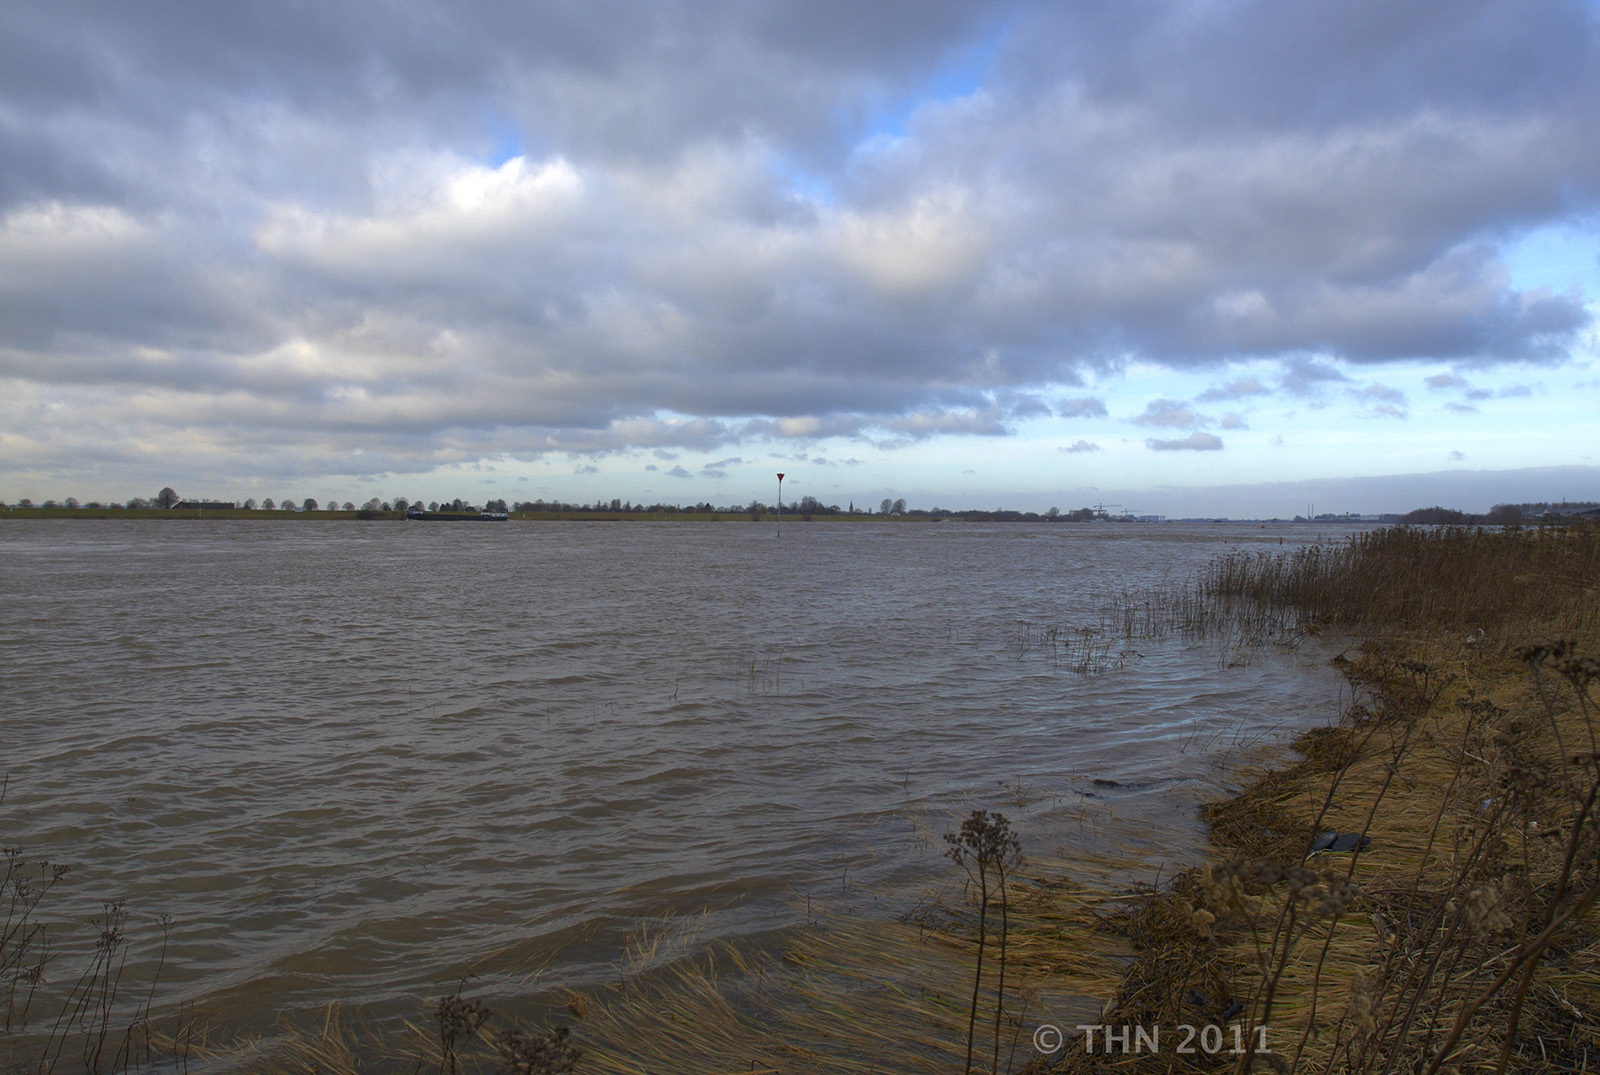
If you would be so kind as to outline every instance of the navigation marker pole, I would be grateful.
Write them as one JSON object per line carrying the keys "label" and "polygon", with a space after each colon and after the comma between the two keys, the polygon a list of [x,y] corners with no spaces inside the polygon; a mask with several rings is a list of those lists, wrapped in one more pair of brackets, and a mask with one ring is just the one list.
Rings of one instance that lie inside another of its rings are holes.
{"label": "navigation marker pole", "polygon": [[782,486],[782,482],[785,476],[782,472],[777,472],[778,486],[778,499],[777,522],[777,537],[781,538],[782,495],[781,490]]}

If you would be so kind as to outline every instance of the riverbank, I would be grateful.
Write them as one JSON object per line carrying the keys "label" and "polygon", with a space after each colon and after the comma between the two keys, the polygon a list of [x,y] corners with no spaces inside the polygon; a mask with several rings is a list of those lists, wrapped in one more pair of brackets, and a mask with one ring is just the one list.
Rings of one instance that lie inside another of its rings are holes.
{"label": "riverbank", "polygon": [[1220,563],[1190,598],[1294,627],[1356,629],[1367,641],[1341,661],[1353,693],[1341,722],[1300,737],[1298,763],[1261,776],[1239,796],[1207,807],[1214,857],[1094,928],[1134,949],[1134,961],[1091,1036],[1076,1033],[1053,1058],[1035,1060],[1030,1071],[1337,1071],[1590,1071],[1600,1060],[1600,934],[1593,907],[1600,894],[1600,777],[1595,680],[1600,674],[1600,532],[1590,527],[1540,533],[1364,534],[1343,550],[1304,550],[1289,557]]}

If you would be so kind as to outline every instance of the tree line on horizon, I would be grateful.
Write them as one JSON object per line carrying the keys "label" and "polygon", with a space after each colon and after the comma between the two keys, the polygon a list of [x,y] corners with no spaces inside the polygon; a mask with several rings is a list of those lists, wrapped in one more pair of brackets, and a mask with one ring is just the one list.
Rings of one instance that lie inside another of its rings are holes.
{"label": "tree line on horizon", "polygon": [[1406,524],[1421,525],[1488,525],[1517,526],[1529,521],[1600,512],[1600,502],[1577,501],[1547,502],[1496,504],[1487,513],[1477,514],[1436,506],[1414,510],[1400,517],[1398,521]]}
{"label": "tree line on horizon", "polygon": [[[169,509],[188,508],[259,511],[341,511],[380,516],[414,509],[459,512],[496,511],[525,513],[704,514],[765,516],[777,513],[778,507],[759,500],[738,504],[639,502],[617,498],[590,503],[540,499],[510,503],[500,498],[485,501],[482,505],[460,498],[449,501],[424,501],[398,497],[386,500],[375,496],[359,506],[350,501],[285,498],[246,499],[242,502],[188,501],[170,486],[150,498],[134,497],[124,502],[81,502],[75,497],[37,503],[24,497],[11,506],[0,501],[0,508]],[[1066,511],[1053,507],[1044,512],[991,509],[910,508],[904,498],[883,498],[877,506],[825,504],[815,496],[807,495],[794,502],[782,505],[783,513],[807,516],[848,515],[873,515],[963,519],[973,521],[1087,521],[1106,517],[1105,510],[1087,507]]]}
{"label": "tree line on horizon", "polygon": [[[756,499],[744,505],[713,505],[709,500],[691,504],[641,503],[615,498],[588,503],[538,499],[511,503],[499,497],[481,505],[459,498],[447,502],[373,497],[360,506],[331,497],[325,505],[314,498],[246,499],[243,503],[187,501],[171,487],[165,487],[152,498],[134,497],[123,503],[82,502],[71,496],[38,504],[24,497],[11,506],[0,501],[0,508],[165,509],[185,508],[309,512],[320,510],[354,512],[372,517],[426,507],[430,511],[475,512],[650,514],[705,514],[765,516],[779,509]],[[1054,506],[1043,513],[1002,509],[909,508],[905,499],[883,499],[875,510],[870,506],[826,504],[809,495],[782,507],[785,513],[805,516],[870,515],[963,519],[969,521],[1059,521],[1082,522],[1111,518],[1103,508],[1084,507],[1064,512]],[[1381,522],[1415,525],[1519,525],[1526,521],[1600,511],[1600,502],[1563,500],[1494,505],[1487,513],[1478,514],[1436,506],[1380,517]],[[1320,515],[1310,520],[1297,516],[1292,521],[1336,521],[1354,516]]]}

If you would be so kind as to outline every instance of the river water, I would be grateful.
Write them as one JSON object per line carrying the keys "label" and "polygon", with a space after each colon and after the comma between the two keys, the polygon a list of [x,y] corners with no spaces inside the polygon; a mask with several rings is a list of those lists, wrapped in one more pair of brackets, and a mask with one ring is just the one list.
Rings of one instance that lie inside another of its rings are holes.
{"label": "river water", "polygon": [[[470,971],[480,994],[526,992],[535,965],[540,989],[583,988],[617,976],[621,949],[642,925],[702,913],[701,935],[754,943],[796,922],[802,897],[870,890],[875,913],[894,914],[949,868],[939,837],[975,806],[1003,810],[1019,823],[1028,852],[1065,861],[1135,838],[1148,862],[1191,860],[1202,837],[1193,806],[1216,795],[1241,748],[1337,716],[1339,683],[1322,648],[1231,653],[1211,640],[1095,638],[1096,666],[1081,675],[1065,642],[1096,623],[1111,594],[1179,580],[1218,553],[1343,536],[1329,528],[1227,525],[786,524],[652,522],[435,525],[277,520],[258,522],[48,521],[0,524],[0,766],[7,778],[0,842],[73,867],[45,904],[61,958],[93,939],[85,923],[107,899],[125,900],[130,936],[157,937],[156,915],[173,919],[160,996],[225,1010],[237,1028],[267,1028],[279,1013],[356,1000],[378,1016],[411,1015]],[[1085,811],[1117,825],[1083,825]]]}

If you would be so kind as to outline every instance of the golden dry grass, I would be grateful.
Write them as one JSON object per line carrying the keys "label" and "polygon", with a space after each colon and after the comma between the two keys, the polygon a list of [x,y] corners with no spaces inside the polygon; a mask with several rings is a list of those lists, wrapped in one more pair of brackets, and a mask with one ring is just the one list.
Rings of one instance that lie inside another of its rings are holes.
{"label": "golden dry grass", "polygon": [[[1192,595],[1266,605],[1243,612],[1291,628],[1334,625],[1366,632],[1370,639],[1344,668],[1359,692],[1343,723],[1302,737],[1303,762],[1261,778],[1239,797],[1209,807],[1216,861],[1177,879],[1122,924],[1139,955],[1103,1023],[1167,1027],[1229,1017],[1242,1028],[1243,1054],[1090,1055],[1069,1049],[1060,1070],[1219,1071],[1269,1066],[1279,1071],[1579,1071],[1600,1065],[1600,939],[1592,909],[1600,890],[1600,764],[1593,693],[1600,641],[1595,528],[1555,533],[1383,532],[1358,539],[1337,555],[1315,552],[1218,566]],[[1364,833],[1372,843],[1357,854],[1308,854],[1320,832]],[[1248,1055],[1264,1025],[1272,1056]],[[1518,644],[1560,634],[1566,645]],[[1549,587],[1530,598],[1529,579]]]}

